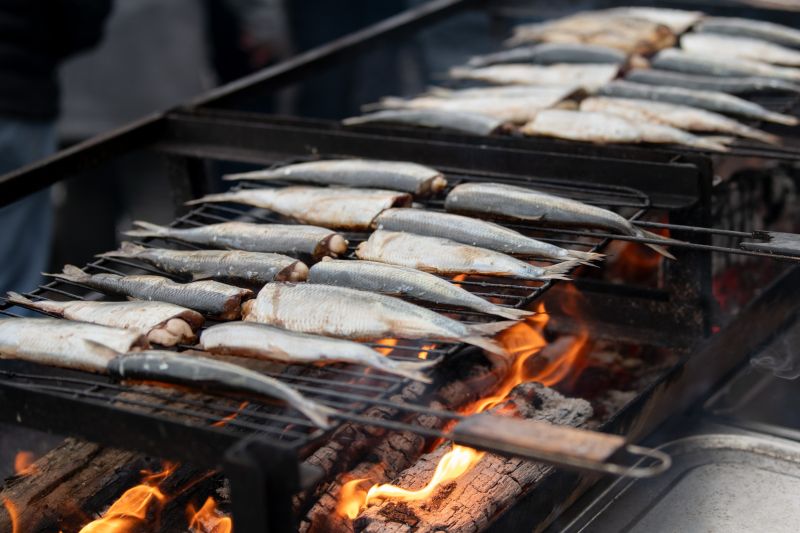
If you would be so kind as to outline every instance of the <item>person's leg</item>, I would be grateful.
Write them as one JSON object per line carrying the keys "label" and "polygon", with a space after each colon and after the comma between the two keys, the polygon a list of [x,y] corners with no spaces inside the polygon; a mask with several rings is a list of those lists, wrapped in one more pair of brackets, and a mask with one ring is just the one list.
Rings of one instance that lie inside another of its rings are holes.
{"label": "person's leg", "polygon": [[[33,289],[41,280],[40,272],[47,267],[51,242],[52,224],[52,207],[48,188],[0,209],[0,272],[0,294],[4,295],[8,290],[25,291]],[[55,123],[48,121],[29,121],[0,118],[0,174],[4,174],[53,153],[56,147]]]}

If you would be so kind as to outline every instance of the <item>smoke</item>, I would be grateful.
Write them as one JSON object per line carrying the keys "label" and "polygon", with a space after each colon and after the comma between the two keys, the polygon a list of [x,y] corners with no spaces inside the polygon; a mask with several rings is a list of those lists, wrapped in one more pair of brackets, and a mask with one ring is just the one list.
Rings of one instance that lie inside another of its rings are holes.
{"label": "smoke", "polygon": [[774,340],[758,354],[751,358],[751,366],[760,369],[770,371],[777,377],[792,380],[800,378],[800,323],[795,323],[791,328]]}

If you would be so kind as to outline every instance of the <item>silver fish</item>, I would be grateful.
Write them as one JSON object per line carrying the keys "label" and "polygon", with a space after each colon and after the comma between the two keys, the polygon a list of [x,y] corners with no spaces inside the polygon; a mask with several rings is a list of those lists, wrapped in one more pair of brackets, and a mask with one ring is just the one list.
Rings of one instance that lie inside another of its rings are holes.
{"label": "silver fish", "polygon": [[123,234],[133,237],[149,237],[172,238],[187,242],[214,247],[255,252],[264,252],[306,254],[316,259],[326,256],[335,257],[346,252],[348,241],[340,234],[328,229],[310,225],[259,224],[240,222],[228,222],[189,228],[176,228],[161,226],[141,221],[133,221],[140,229],[128,231]]}
{"label": "silver fish", "polygon": [[273,280],[284,281],[302,281],[307,277],[308,268],[305,264],[293,258],[279,254],[238,251],[201,250],[183,251],[155,248],[148,248],[128,242],[123,242],[119,250],[100,254],[99,257],[110,258],[134,258],[154,265],[167,272],[186,277],[191,277],[192,281],[214,278],[254,284],[262,284]]}
{"label": "silver fish", "polygon": [[691,27],[704,18],[704,13],[697,11],[693,11],[665,8],[643,7],[636,7],[629,6],[625,7],[613,8],[595,12],[600,15],[608,15],[621,16],[636,19],[641,19],[668,27],[674,34],[681,34],[687,31]]}
{"label": "silver fish", "polygon": [[420,110],[410,109],[394,109],[380,111],[355,117],[346,118],[342,122],[345,126],[372,125],[404,125],[438,129],[481,136],[485,136],[504,130],[506,127],[504,122],[495,118],[474,113],[455,112],[431,109]]}
{"label": "silver fish", "polygon": [[626,54],[617,49],[601,46],[576,43],[543,43],[535,45],[519,47],[479,56],[473,57],[467,62],[470,67],[482,67],[496,64],[519,63],[552,64],[557,63],[599,63],[622,64],[626,59]]}
{"label": "silver fish", "polygon": [[690,74],[666,70],[640,68],[629,71],[625,76],[625,80],[632,82],[651,85],[680,87],[690,89],[705,91],[714,91],[734,94],[764,91],[782,91],[800,93],[800,85],[788,81],[771,78],[751,76],[741,77],[725,77],[696,74]]}
{"label": "silver fish", "polygon": [[716,113],[683,105],[627,98],[591,97],[583,100],[580,105],[581,111],[600,112],[616,115],[639,124],[647,121],[692,131],[702,131],[736,135],[772,144],[779,144],[780,138]]}
{"label": "silver fish", "polygon": [[456,67],[449,71],[450,77],[457,79],[475,80],[504,85],[539,85],[576,86],[588,89],[594,89],[610,81],[617,76],[619,69],[618,65],[608,64],[557,64],[544,66],[540,65],[518,64],[503,64],[477,68],[470,68]]}
{"label": "silver fish", "polygon": [[468,274],[511,277],[529,280],[569,279],[565,274],[576,265],[577,261],[570,260],[545,267],[538,267],[502,253],[459,243],[446,239],[396,232],[377,230],[364,242],[357,247],[356,254],[360,259],[398,265],[434,273],[451,275]]}
{"label": "silver fish", "polygon": [[468,325],[427,309],[393,297],[349,288],[315,284],[269,283],[261,290],[256,299],[245,303],[243,307],[244,320],[274,325],[294,331],[361,340],[386,338],[433,339],[444,341],[463,342],[477,346],[495,355],[507,356],[506,351],[488,336],[508,328],[513,322],[495,322],[486,324]]}
{"label": "silver fish", "polygon": [[670,49],[659,52],[650,62],[654,68],[677,71],[687,73],[722,76],[745,77],[750,76],[767,77],[795,82],[800,81],[800,69],[781,67],[747,59],[730,57],[722,54],[713,54],[709,52],[704,54],[692,53],[677,49]]}
{"label": "silver fish", "polygon": [[370,261],[324,260],[311,267],[308,282],[346,287],[373,292],[411,297],[419,300],[442,304],[459,306],[510,319],[518,320],[534,314],[528,311],[500,306],[483,299],[435,275],[412,268]]}
{"label": "silver fish", "polygon": [[780,65],[791,66],[800,66],[800,51],[758,39],[706,33],[692,33],[684,35],[681,39],[681,48],[690,53],[703,54],[711,56],[720,56],[743,59]]}
{"label": "silver fish", "polygon": [[455,214],[416,209],[389,209],[380,214],[375,220],[375,228],[384,230],[410,233],[442,238],[478,247],[506,253],[553,259],[561,261],[570,260],[578,260],[584,262],[601,259],[603,254],[566,249],[528,237],[518,232],[495,223]]}
{"label": "silver fish", "polygon": [[[469,183],[456,186],[448,195],[445,202],[445,208],[452,212],[461,212],[538,222],[560,227],[598,228],[620,234],[645,238],[663,240],[668,244],[670,240],[635,226],[625,218],[609,210],[577,201],[521,187],[494,183]],[[646,245],[666,257],[674,259],[672,255],[659,245],[646,243]]]}
{"label": "silver fish", "polygon": [[8,318],[0,320],[0,358],[13,358],[45,365],[91,372],[104,373],[109,362],[120,353],[148,347],[147,339],[141,332],[87,323],[51,318]]}
{"label": "silver fish", "polygon": [[730,17],[707,17],[698,25],[698,31],[720,34],[751,37],[794,47],[800,47],[800,31],[794,28],[764,21]]}
{"label": "silver fish", "polygon": [[720,113],[730,114],[792,126],[798,124],[798,118],[791,116],[772,112],[755,103],[728,94],[710,91],[700,91],[674,87],[661,87],[633,83],[625,81],[615,81],[597,90],[597,95],[604,96],[641,99],[678,104],[704,109]]}
{"label": "silver fish", "polygon": [[198,388],[224,389],[240,393],[249,393],[281,400],[304,415],[316,426],[324,429],[330,426],[329,417],[337,415],[338,411],[307,398],[288,385],[278,380],[235,364],[209,357],[164,351],[144,351],[120,355],[108,362],[108,373],[122,379],[157,381],[187,385]]}
{"label": "silver fish", "polygon": [[119,328],[136,330],[146,335],[150,342],[168,346],[195,341],[196,336],[194,332],[203,325],[204,319],[200,313],[171,303],[142,301],[108,302],[75,300],[69,301],[55,301],[51,300],[33,301],[17,293],[8,292],[8,302],[62,316],[68,319]]}
{"label": "silver fish", "polygon": [[451,89],[440,87],[432,87],[424,94],[438,98],[451,100],[462,99],[508,98],[529,97],[551,100],[553,104],[557,103],[578,91],[579,87],[567,85],[542,86],[524,85],[513,85],[509,86],[497,86],[475,87],[460,89]]}
{"label": "silver fish", "polygon": [[317,187],[294,186],[281,188],[246,189],[231,192],[208,195],[202,198],[187,202],[187,206],[207,202],[234,202],[267,209],[302,222],[337,229],[347,229],[356,230],[367,229],[375,216],[385,209],[392,207],[405,207],[411,205],[412,197],[406,193],[375,189],[360,189],[333,187]]}
{"label": "silver fish", "polygon": [[210,280],[187,283],[178,283],[162,276],[146,275],[123,276],[107,273],[89,274],[72,265],[66,265],[62,273],[45,275],[72,282],[82,284],[101,291],[124,295],[138,300],[167,302],[217,316],[222,319],[235,319],[241,315],[241,302],[254,296],[251,290],[233,286]]}
{"label": "silver fish", "polygon": [[613,114],[586,111],[560,110],[547,110],[541,112],[530,122],[521,128],[522,133],[529,135],[553,137],[563,139],[591,142],[608,143],[636,143],[640,142],[666,144],[680,144],[707,150],[722,151],[728,150],[725,146],[711,140],[705,139],[671,127],[642,121],[634,122]]}
{"label": "silver fish", "polygon": [[226,175],[225,180],[284,180],[321,185],[338,185],[350,187],[358,187],[377,188],[407,192],[419,196],[425,196],[438,193],[446,187],[447,181],[441,172],[432,168],[410,162],[354,159],[326,160],[305,162],[269,169]]}
{"label": "silver fish", "polygon": [[538,111],[555,105],[571,93],[572,89],[564,90],[560,89],[550,94],[513,96],[513,97],[488,95],[481,98],[442,98],[435,96],[422,96],[410,99],[391,97],[382,98],[378,106],[388,108],[411,109],[436,109],[450,111],[476,113],[492,117],[508,122],[522,123],[532,119]]}
{"label": "silver fish", "polygon": [[212,353],[234,355],[279,361],[291,364],[313,364],[346,363],[365,366],[389,373],[428,383],[432,380],[421,371],[436,364],[438,361],[399,361],[391,359],[365,345],[347,340],[291,331],[269,325],[250,322],[231,322],[210,327],[202,332],[200,342],[202,349]]}

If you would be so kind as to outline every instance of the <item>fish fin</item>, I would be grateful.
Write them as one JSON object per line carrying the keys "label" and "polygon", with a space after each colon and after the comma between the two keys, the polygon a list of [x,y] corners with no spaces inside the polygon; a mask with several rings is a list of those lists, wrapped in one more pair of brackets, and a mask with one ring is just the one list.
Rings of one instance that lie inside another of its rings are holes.
{"label": "fish fin", "polygon": [[154,237],[165,236],[170,233],[170,228],[154,224],[144,221],[137,220],[132,223],[139,228],[123,232],[124,235],[134,237]]}
{"label": "fish fin", "polygon": [[793,116],[779,113],[769,112],[764,115],[764,119],[774,123],[790,126],[796,126],[800,121],[798,118]]}
{"label": "fish fin", "polygon": [[605,254],[596,253],[592,252],[585,252],[574,250],[568,250],[568,257],[574,259],[579,260],[581,264],[589,266],[597,266],[590,262],[594,261],[599,261],[604,260]]}
{"label": "fish fin", "polygon": [[62,273],[41,273],[45,276],[52,277],[69,281],[80,282],[88,280],[91,276],[79,268],[73,265],[68,264],[63,267]]}
{"label": "fish fin", "polygon": [[522,320],[528,317],[537,314],[534,312],[520,309],[504,307],[503,306],[495,305],[490,313],[496,316],[498,316],[512,320]]}
{"label": "fish fin", "polygon": [[246,180],[259,180],[282,179],[287,179],[291,176],[276,176],[274,171],[269,169],[263,169],[259,170],[246,172],[232,173],[223,175],[223,180],[227,181]]}
{"label": "fish fin", "polygon": [[212,279],[214,278],[214,274],[213,273],[209,273],[193,272],[191,275],[191,280],[194,281],[200,281]]}
{"label": "fish fin", "polygon": [[478,336],[471,336],[463,339],[464,342],[481,348],[491,354],[501,356],[506,359],[509,355],[505,348],[496,341],[489,338]]}
{"label": "fish fin", "polygon": [[778,146],[783,144],[780,136],[774,135],[760,129],[743,126],[742,128],[736,131],[737,134],[746,138],[760,141],[767,144]]}
{"label": "fish fin", "polygon": [[[668,243],[673,240],[637,227],[635,228],[636,236],[651,239],[655,239],[662,240]],[[672,260],[677,260],[664,246],[650,243],[641,243],[665,257]]]}
{"label": "fish fin", "polygon": [[[390,364],[383,365],[377,369],[379,370],[425,383],[433,383],[432,377],[426,375],[423,371],[426,368],[432,366],[425,361],[420,361],[419,363],[411,362],[399,362],[386,359],[385,362]],[[431,361],[430,363],[436,364],[439,361]]]}
{"label": "fish fin", "polygon": [[83,341],[88,347],[94,351],[103,355],[111,358],[116,357],[123,354],[123,352],[119,352],[110,347],[106,345],[90,339],[83,339]]}
{"label": "fish fin", "polygon": [[492,336],[516,324],[517,320],[509,320],[507,321],[500,321],[469,325],[469,330],[471,334],[482,336]]}
{"label": "fish fin", "polygon": [[329,417],[340,414],[338,410],[318,403],[312,403],[314,404],[303,406],[301,409],[300,406],[295,406],[317,426],[323,429],[327,429],[331,427]]}
{"label": "fish fin", "polygon": [[6,300],[10,303],[26,306],[32,306],[36,303],[24,296],[16,292],[8,291]]}
{"label": "fish fin", "polygon": [[570,259],[565,261],[544,267],[545,273],[540,279],[549,280],[571,280],[566,274],[583,262],[574,259]]}
{"label": "fish fin", "polygon": [[403,368],[419,370],[431,368],[439,364],[439,359],[426,360],[422,359],[410,360],[396,360],[385,358],[387,361],[391,361],[393,366],[399,368]]}
{"label": "fish fin", "polygon": [[235,201],[238,196],[236,192],[228,192],[222,193],[210,194],[197,199],[195,199],[185,202],[184,206],[185,205],[195,205],[204,203],[209,202],[222,202]]}
{"label": "fish fin", "polygon": [[136,257],[139,253],[144,252],[146,248],[128,241],[123,241],[118,250],[99,254],[96,256],[102,258],[125,257],[129,258]]}

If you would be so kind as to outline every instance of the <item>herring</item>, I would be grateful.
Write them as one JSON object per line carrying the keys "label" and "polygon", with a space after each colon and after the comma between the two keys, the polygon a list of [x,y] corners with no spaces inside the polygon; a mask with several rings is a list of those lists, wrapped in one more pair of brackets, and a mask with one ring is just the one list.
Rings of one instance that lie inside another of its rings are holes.
{"label": "herring", "polygon": [[486,136],[502,131],[507,128],[504,122],[496,118],[475,113],[447,111],[435,109],[389,109],[354,117],[345,118],[342,122],[345,126],[374,125],[401,125],[440,129],[455,132],[481,136]]}
{"label": "herring", "polygon": [[79,283],[97,290],[123,295],[138,300],[167,302],[224,319],[235,319],[241,315],[241,302],[253,296],[253,292],[248,289],[233,286],[210,280],[199,281],[188,283],[178,283],[162,276],[148,275],[135,275],[123,276],[107,273],[90,274],[72,265],[66,265],[62,273],[46,274],[45,275],[75,283]]}
{"label": "herring", "polygon": [[33,301],[15,292],[8,292],[8,301],[14,304],[36,309],[72,320],[138,331],[146,335],[149,342],[167,346],[194,341],[196,337],[194,332],[202,326],[204,320],[201,314],[187,308],[165,302],[135,301],[112,302],[83,300],[63,301],[45,300]]}
{"label": "herring", "polygon": [[599,63],[622,64],[626,59],[626,54],[617,49],[603,46],[577,43],[543,43],[535,45],[519,47],[479,56],[472,57],[468,62],[469,67],[482,67],[496,64],[513,63],[530,63],[543,64],[566,63]]}
{"label": "herring", "polygon": [[393,295],[407,296],[422,301],[463,307],[513,320],[518,320],[534,314],[529,311],[500,306],[481,298],[458,286],[432,274],[412,268],[369,261],[324,260],[310,268],[308,282],[345,287]]}
{"label": "herring", "polygon": [[307,277],[308,268],[304,263],[288,256],[272,253],[251,252],[235,250],[228,251],[216,250],[193,250],[189,251],[155,248],[148,248],[128,242],[123,242],[119,250],[100,254],[104,258],[134,258],[151,264],[167,272],[184,277],[189,277],[194,281],[206,279],[220,279],[253,284],[263,284],[273,280],[282,281],[302,281]]}
{"label": "herring", "polygon": [[694,11],[664,8],[633,6],[622,7],[606,9],[595,13],[606,15],[613,15],[645,20],[668,27],[674,34],[681,34],[687,31],[691,27],[703,19],[705,15],[699,11]]}
{"label": "herring", "polygon": [[231,322],[212,326],[202,332],[199,345],[202,349],[211,353],[233,355],[279,361],[290,364],[314,364],[345,363],[361,365],[422,382],[430,383],[431,379],[422,372],[425,368],[435,365],[438,361],[399,361],[391,359],[365,345],[347,340],[291,331],[273,326],[251,322]]}
{"label": "herring", "polygon": [[760,39],[792,47],[800,47],[800,31],[790,27],[769,22],[742,18],[728,17],[707,17],[698,25],[697,31],[704,32],[731,35]]}
{"label": "herring", "polygon": [[157,225],[142,221],[134,221],[134,225],[139,227],[123,234],[133,237],[148,237],[171,238],[196,244],[243,251],[306,254],[316,259],[326,256],[335,257],[347,251],[348,241],[337,232],[316,226],[277,224],[258,224],[242,222],[228,222],[189,228],[175,228]]}
{"label": "herring", "polygon": [[[574,200],[541,192],[527,188],[496,183],[469,183],[456,186],[448,195],[445,202],[445,207],[448,211],[475,214],[530,221],[561,227],[597,228],[624,235],[661,240],[668,244],[671,240],[635,226],[629,221],[615,212]],[[672,255],[661,246],[649,243],[643,243],[663,256],[674,259]]]}
{"label": "herring", "polygon": [[377,229],[404,232],[448,239],[465,244],[511,254],[516,254],[562,261],[571,260],[586,262],[601,259],[602,254],[567,249],[526,236],[518,232],[495,223],[450,213],[445,213],[420,209],[389,209],[380,214],[375,220],[374,224]]}
{"label": "herring", "polygon": [[349,288],[307,283],[296,284],[275,282],[265,285],[255,299],[243,304],[243,320],[273,325],[294,331],[360,340],[374,340],[384,338],[429,339],[457,342],[465,342],[479,347],[494,355],[506,358],[508,354],[502,346],[488,337],[511,326],[514,321],[505,321],[472,325],[465,324],[430,310],[394,297]]}
{"label": "herring", "polygon": [[722,56],[794,67],[800,66],[800,51],[758,39],[707,33],[690,33],[681,38],[681,48],[691,53],[713,56]]}
{"label": "herring", "polygon": [[274,168],[224,175],[225,180],[283,180],[320,185],[336,185],[350,187],[362,187],[395,190],[410,193],[416,196],[426,196],[440,192],[446,187],[447,181],[441,172],[435,169],[411,162],[355,159],[344,159],[340,160],[326,160],[303,162]]}
{"label": "herring", "polygon": [[292,186],[280,188],[245,189],[231,192],[212,194],[187,202],[187,206],[208,202],[233,202],[267,209],[304,223],[339,229],[361,230],[367,229],[374,218],[382,211],[391,207],[411,206],[412,198],[408,193],[376,189],[362,189],[339,187],[322,187]]}
{"label": "herring", "polygon": [[356,254],[360,259],[403,266],[434,273],[447,275],[468,274],[509,277],[528,280],[548,280],[553,279],[568,280],[566,273],[579,263],[575,260],[569,260],[556,264],[543,267],[536,266],[499,252],[458,243],[448,239],[381,230],[377,230],[364,242],[357,247]]}
{"label": "herring", "polygon": [[544,66],[540,65],[518,64],[503,64],[477,68],[456,67],[450,70],[449,74],[451,78],[482,81],[502,85],[531,85],[580,87],[586,89],[594,89],[610,81],[616,77],[619,71],[619,66],[612,64],[556,64]]}
{"label": "herring", "polygon": [[764,91],[783,91],[795,93],[800,93],[800,85],[788,81],[773,78],[753,76],[737,77],[726,77],[698,74],[691,74],[665,70],[640,68],[629,71],[625,76],[625,80],[637,83],[661,86],[670,86],[705,91],[714,91],[733,94]]}
{"label": "herring", "polygon": [[604,96],[642,99],[670,103],[679,104],[721,113],[730,114],[792,126],[798,124],[798,119],[793,116],[772,112],[755,103],[722,92],[692,90],[676,87],[664,87],[640,84],[623,81],[615,81],[597,90],[597,96]]}
{"label": "herring", "polygon": [[702,53],[692,53],[678,49],[670,49],[659,52],[651,61],[653,68],[678,71],[686,73],[722,76],[744,77],[751,76],[766,77],[795,82],[800,82],[800,69],[778,66],[758,61],[737,57],[732,57],[719,53],[710,52]]}

